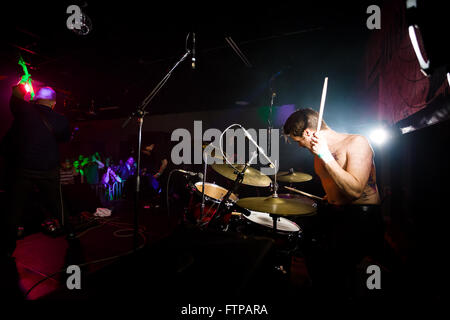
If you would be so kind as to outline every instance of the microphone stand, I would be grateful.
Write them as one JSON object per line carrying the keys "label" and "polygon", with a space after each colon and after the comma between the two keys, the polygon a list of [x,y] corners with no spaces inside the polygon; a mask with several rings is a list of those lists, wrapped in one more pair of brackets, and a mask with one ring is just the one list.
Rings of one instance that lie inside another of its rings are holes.
{"label": "microphone stand", "polygon": [[267,154],[271,156],[271,134],[273,126],[272,125],[272,119],[273,107],[274,99],[276,95],[275,90],[274,92],[272,88],[271,100],[269,109],[268,124],[268,137]]}
{"label": "microphone stand", "polygon": [[201,216],[202,218],[204,214],[205,202],[205,186],[207,170],[207,157],[205,157],[205,150],[203,150],[202,155],[203,153],[204,166],[204,170],[202,182],[202,193],[201,212]]}
{"label": "microphone stand", "polygon": [[252,155],[251,159],[247,162],[245,164],[242,170],[236,172],[237,174],[236,178],[233,183],[232,187],[228,190],[226,195],[223,198],[218,207],[216,211],[211,218],[208,224],[208,227],[213,227],[215,223],[218,219],[222,217],[222,209],[224,205],[228,202],[229,198],[231,195],[231,193],[235,193],[243,181],[246,169],[248,168],[250,164],[257,155],[256,151]]}
{"label": "microphone stand", "polygon": [[168,80],[172,73],[179,64],[186,59],[191,52],[190,50],[186,50],[185,54],[179,59],[152,91],[142,102],[132,114],[122,123],[122,128],[125,128],[133,117],[137,117],[138,122],[139,126],[138,135],[138,157],[137,161],[136,182],[134,205],[134,220],[133,243],[133,250],[136,251],[138,244],[137,232],[138,228],[138,212],[140,188],[140,176],[141,154],[142,133],[142,129],[145,115],[149,113],[144,110],[147,106],[153,99]]}
{"label": "microphone stand", "polygon": [[232,192],[236,192],[239,186],[242,182],[244,178],[245,171],[249,164],[247,161],[247,164],[246,162],[242,171],[238,171],[237,174],[236,178],[233,183],[233,186],[229,189],[227,193],[222,199],[216,211],[212,216],[207,226],[211,228],[215,226],[217,221],[221,218],[223,214],[222,213],[224,205],[227,203]]}

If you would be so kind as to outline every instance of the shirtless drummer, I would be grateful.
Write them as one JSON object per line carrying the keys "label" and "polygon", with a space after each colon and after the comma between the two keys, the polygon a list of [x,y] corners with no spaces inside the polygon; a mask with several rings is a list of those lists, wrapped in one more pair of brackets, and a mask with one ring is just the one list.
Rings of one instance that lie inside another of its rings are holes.
{"label": "shirtless drummer", "polygon": [[319,209],[319,233],[323,235],[326,251],[321,260],[316,262],[319,271],[315,269],[316,283],[322,283],[321,294],[331,295],[335,297],[352,296],[355,291],[355,273],[356,267],[364,257],[378,258],[383,245],[383,225],[380,207],[380,199],[376,182],[376,175],[373,151],[367,139],[361,135],[347,134],[337,132],[328,127],[326,123],[322,121],[321,130],[316,132],[319,114],[311,109],[300,109],[289,116],[284,125],[284,134],[296,142],[301,147],[308,149],[314,156],[314,169],[319,178],[326,193],[325,200],[328,203]]}

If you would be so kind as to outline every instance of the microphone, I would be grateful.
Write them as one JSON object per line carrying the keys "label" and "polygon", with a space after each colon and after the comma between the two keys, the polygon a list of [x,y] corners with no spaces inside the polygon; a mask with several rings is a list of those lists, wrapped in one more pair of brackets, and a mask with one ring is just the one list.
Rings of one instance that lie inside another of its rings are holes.
{"label": "microphone", "polygon": [[183,170],[181,169],[177,169],[177,171],[183,173],[187,175],[193,176],[197,176],[201,179],[203,179],[203,173],[198,173],[190,171]]}
{"label": "microphone", "polygon": [[191,65],[192,69],[195,69],[196,67],[196,62],[195,51],[196,53],[195,48],[195,31],[193,34],[193,41],[192,56],[192,60]]}
{"label": "microphone", "polygon": [[258,150],[269,163],[269,165],[271,168],[275,168],[275,166],[273,162],[271,160],[265,153],[264,151],[256,142],[247,130],[241,126],[241,127],[243,130],[246,137],[256,146]]}

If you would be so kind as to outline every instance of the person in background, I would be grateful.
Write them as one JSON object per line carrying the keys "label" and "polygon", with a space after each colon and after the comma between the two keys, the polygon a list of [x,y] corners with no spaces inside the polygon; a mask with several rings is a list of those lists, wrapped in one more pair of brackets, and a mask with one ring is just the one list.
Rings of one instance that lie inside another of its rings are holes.
{"label": "person in background", "polygon": [[61,185],[75,184],[75,176],[78,176],[79,174],[76,169],[72,166],[70,159],[65,159],[65,161],[61,164],[60,173],[60,181]]}
{"label": "person in background", "polygon": [[[123,182],[119,175],[118,176],[112,167],[108,165],[106,168],[106,172],[103,174],[102,178],[102,182],[104,189],[104,200],[113,200],[118,199],[121,195],[121,189],[122,189],[120,184]],[[108,157],[104,164],[109,164],[110,162]]]}
{"label": "person in background", "polygon": [[136,169],[135,162],[133,157],[129,157],[127,160],[120,168],[119,174],[122,179],[122,180],[126,181],[131,177],[135,175]]}
{"label": "person in background", "polygon": [[141,179],[145,185],[149,190],[148,195],[153,198],[156,198],[157,204],[164,203],[166,201],[159,201],[161,197],[160,194],[166,195],[165,194],[167,176],[166,174],[166,169],[168,165],[168,157],[161,146],[155,143],[151,143],[143,148],[142,153],[142,168],[141,175],[146,179]]}
{"label": "person in background", "polygon": [[99,168],[103,168],[104,164],[99,160],[95,154],[93,154],[84,166],[84,171],[86,179],[86,181],[97,194],[98,190],[97,189],[100,182],[99,173]]}
{"label": "person in background", "polygon": [[135,178],[136,168],[134,159],[131,155],[124,164],[120,167],[119,171],[119,175],[123,181],[123,195],[125,198],[132,199],[132,196],[136,179]]}
{"label": "person in background", "polygon": [[81,165],[81,161],[77,160],[73,161],[73,167],[75,171],[77,174],[75,177],[75,184],[84,183],[84,172]]}
{"label": "person in background", "polygon": [[39,90],[32,102],[25,101],[26,90],[23,85],[13,86],[10,104],[10,109],[14,119],[9,136],[12,140],[9,144],[11,148],[10,153],[10,178],[8,186],[10,205],[9,209],[1,218],[7,221],[1,224],[2,231],[0,235],[3,238],[1,242],[1,258],[11,257],[16,246],[16,239],[18,235],[18,228],[23,222],[23,217],[25,206],[31,195],[33,188],[37,188],[44,205],[53,217],[60,220],[68,234],[72,236],[73,232],[67,220],[67,214],[63,209],[59,173],[59,150],[58,143],[68,141],[70,137],[69,123],[66,117],[55,112],[54,108],[56,104],[56,93],[51,87],[44,87]]}

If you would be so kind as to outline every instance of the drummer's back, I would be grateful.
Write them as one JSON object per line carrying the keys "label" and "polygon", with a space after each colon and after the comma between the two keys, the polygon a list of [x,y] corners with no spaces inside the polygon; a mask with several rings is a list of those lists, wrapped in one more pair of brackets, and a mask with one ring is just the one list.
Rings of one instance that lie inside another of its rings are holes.
{"label": "drummer's back", "polygon": [[[376,171],[374,162],[372,161],[371,171],[367,182],[360,197],[357,199],[350,199],[338,189],[339,188],[330,175],[321,160],[315,155],[314,162],[314,170],[321,180],[322,185],[326,193],[328,202],[335,205],[358,204],[368,204],[372,205],[380,203],[380,200],[376,182]],[[355,138],[361,136],[348,134],[341,134],[345,137],[342,142],[330,148],[331,151],[334,158],[341,168],[347,171],[348,157],[349,151]]]}

